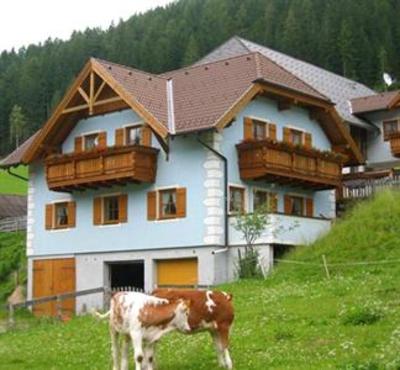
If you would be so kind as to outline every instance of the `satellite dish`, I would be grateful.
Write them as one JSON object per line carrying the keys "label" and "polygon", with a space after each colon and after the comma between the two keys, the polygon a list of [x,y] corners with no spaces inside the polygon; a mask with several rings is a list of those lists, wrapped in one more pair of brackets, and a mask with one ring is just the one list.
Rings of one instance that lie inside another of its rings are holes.
{"label": "satellite dish", "polygon": [[385,73],[387,72],[383,73],[383,79],[385,83],[387,86],[391,86],[393,84],[393,80],[391,76],[387,73]]}

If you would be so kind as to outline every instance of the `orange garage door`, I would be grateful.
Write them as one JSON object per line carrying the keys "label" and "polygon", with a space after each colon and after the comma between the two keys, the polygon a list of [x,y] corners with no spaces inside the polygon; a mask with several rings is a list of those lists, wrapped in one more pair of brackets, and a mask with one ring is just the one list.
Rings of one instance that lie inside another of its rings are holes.
{"label": "orange garage door", "polygon": [[[37,298],[71,292],[75,291],[75,258],[66,258],[64,259],[59,259],[37,260],[33,262],[33,298]],[[56,301],[49,302],[34,306],[33,311],[37,316],[54,316],[57,314]],[[63,300],[62,307],[63,316],[70,317],[75,311],[75,298],[70,298],[72,299]]]}
{"label": "orange garage door", "polygon": [[168,286],[194,286],[198,284],[198,262],[196,258],[190,258],[186,259],[179,259],[157,260],[157,283],[159,287]]}

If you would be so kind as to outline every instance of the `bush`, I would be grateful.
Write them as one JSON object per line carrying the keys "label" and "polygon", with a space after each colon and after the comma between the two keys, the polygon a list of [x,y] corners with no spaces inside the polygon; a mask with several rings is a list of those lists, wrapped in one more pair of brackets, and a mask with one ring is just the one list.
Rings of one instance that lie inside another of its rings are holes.
{"label": "bush", "polygon": [[237,269],[238,277],[242,279],[251,278],[262,278],[263,276],[261,268],[259,264],[259,255],[258,250],[253,247],[246,247],[243,256],[239,248],[238,253],[238,265]]}

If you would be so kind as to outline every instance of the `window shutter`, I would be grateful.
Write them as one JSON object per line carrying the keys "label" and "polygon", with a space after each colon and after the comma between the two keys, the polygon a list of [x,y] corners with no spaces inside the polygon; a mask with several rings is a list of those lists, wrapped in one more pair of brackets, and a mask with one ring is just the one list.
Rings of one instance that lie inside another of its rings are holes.
{"label": "window shutter", "polygon": [[276,193],[269,193],[269,212],[274,213],[276,213],[278,210],[278,194]]}
{"label": "window shutter", "polygon": [[83,150],[83,137],[81,136],[77,137],[75,137],[74,149],[75,153],[81,153]]}
{"label": "window shutter", "polygon": [[277,140],[277,137],[276,124],[270,123],[268,126],[268,138],[272,140]]}
{"label": "window shutter", "polygon": [[312,135],[309,133],[305,133],[304,136],[304,146],[309,149],[313,148],[312,147]]}
{"label": "window shutter", "polygon": [[150,128],[148,125],[144,125],[142,128],[142,132],[141,145],[146,146],[151,146],[152,133]]}
{"label": "window shutter", "polygon": [[115,132],[115,146],[123,146],[125,144],[124,139],[124,128],[117,128]]}
{"label": "window shutter", "polygon": [[119,222],[123,223],[127,222],[128,218],[127,217],[127,198],[128,200],[127,194],[123,194],[119,196]]}
{"label": "window shutter", "polygon": [[251,118],[247,117],[245,117],[244,120],[244,140],[250,140],[254,138],[253,131],[253,123]]}
{"label": "window shutter", "polygon": [[290,196],[286,195],[284,197],[284,213],[287,214],[291,214],[292,206],[292,200]]}
{"label": "window shutter", "polygon": [[76,225],[76,202],[71,201],[73,202],[68,202],[68,227],[75,227]]}
{"label": "window shutter", "polygon": [[311,198],[307,198],[306,201],[306,216],[308,217],[312,217],[314,216],[314,212],[313,199]]}
{"label": "window shutter", "polygon": [[157,193],[156,191],[152,191],[147,193],[147,216],[148,220],[156,220],[157,216],[156,208],[157,206]]}
{"label": "window shutter", "polygon": [[182,218],[186,217],[186,188],[179,188],[176,190],[177,198],[177,216],[178,218]]}
{"label": "window shutter", "polygon": [[98,136],[98,149],[103,149],[107,148],[107,133],[105,132],[100,132]]}
{"label": "window shutter", "polygon": [[48,230],[53,229],[53,225],[54,225],[53,221],[54,209],[54,205],[52,204],[47,204],[45,207],[45,229]]}
{"label": "window shutter", "polygon": [[291,133],[290,128],[284,127],[283,130],[283,141],[287,143],[291,143]]}
{"label": "window shutter", "polygon": [[102,198],[100,197],[95,197],[93,201],[93,224],[96,225],[101,225],[102,223]]}

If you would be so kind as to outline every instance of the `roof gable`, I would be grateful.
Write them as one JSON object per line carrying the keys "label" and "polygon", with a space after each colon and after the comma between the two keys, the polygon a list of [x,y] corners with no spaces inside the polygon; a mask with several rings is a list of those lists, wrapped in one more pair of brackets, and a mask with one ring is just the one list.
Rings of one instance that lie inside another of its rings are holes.
{"label": "roof gable", "polygon": [[354,114],[359,114],[371,112],[381,110],[389,110],[394,108],[400,106],[400,90],[396,90],[373,95],[354,99],[351,100],[351,104],[352,110]]}

